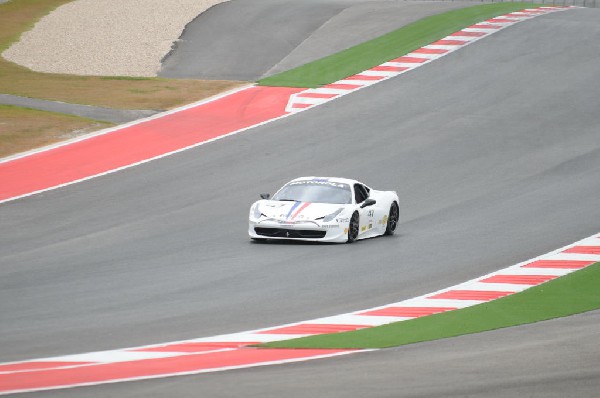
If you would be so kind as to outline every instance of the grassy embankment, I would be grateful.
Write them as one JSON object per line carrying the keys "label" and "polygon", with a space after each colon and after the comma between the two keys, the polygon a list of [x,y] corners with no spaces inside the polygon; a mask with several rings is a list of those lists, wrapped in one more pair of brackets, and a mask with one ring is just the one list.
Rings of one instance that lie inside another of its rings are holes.
{"label": "grassy embankment", "polygon": [[600,262],[584,269],[531,288],[527,290],[490,302],[466,308],[362,330],[301,338],[265,344],[266,347],[305,348],[383,348],[439,339],[503,328],[546,320],[594,310],[600,309]]}
{"label": "grassy embankment", "polygon": [[33,148],[47,145],[83,134],[109,127],[112,124],[79,117],[6,105],[0,105],[0,158]]}

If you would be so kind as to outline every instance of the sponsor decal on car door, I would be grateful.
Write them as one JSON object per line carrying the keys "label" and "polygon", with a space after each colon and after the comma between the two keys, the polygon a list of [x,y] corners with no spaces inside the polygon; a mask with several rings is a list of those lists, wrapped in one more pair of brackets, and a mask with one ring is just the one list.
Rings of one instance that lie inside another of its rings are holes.
{"label": "sponsor decal on car door", "polygon": [[360,230],[359,234],[363,234],[367,232],[373,228],[374,220],[375,210],[374,206],[369,206],[359,210],[360,218]]}

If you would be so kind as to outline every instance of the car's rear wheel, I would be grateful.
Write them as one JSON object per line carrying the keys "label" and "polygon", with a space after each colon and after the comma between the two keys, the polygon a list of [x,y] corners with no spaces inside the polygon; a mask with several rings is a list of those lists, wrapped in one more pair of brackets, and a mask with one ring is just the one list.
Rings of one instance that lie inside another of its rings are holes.
{"label": "car's rear wheel", "polygon": [[351,243],[355,241],[357,239],[359,232],[359,216],[358,212],[354,212],[352,216],[349,223],[348,232],[348,236],[347,243]]}
{"label": "car's rear wheel", "polygon": [[388,235],[393,235],[396,229],[399,218],[399,209],[397,203],[393,202],[389,212],[386,229],[385,234]]}

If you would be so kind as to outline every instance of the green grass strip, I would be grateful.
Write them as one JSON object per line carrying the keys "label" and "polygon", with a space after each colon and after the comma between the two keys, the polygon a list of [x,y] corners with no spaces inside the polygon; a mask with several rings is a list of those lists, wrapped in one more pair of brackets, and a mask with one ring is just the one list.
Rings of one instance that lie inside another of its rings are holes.
{"label": "green grass strip", "polygon": [[461,29],[496,16],[528,8],[536,8],[542,5],[524,2],[512,3],[508,2],[481,5],[455,10],[425,18],[372,40],[363,43],[340,52],[293,69],[259,80],[257,84],[268,86],[302,87],[313,88],[334,82],[381,64],[439,40]]}
{"label": "green grass strip", "polygon": [[439,339],[503,328],[567,316],[600,308],[600,262],[584,269],[506,297],[471,307],[357,331],[314,336],[264,344],[263,347],[295,348],[383,348]]}

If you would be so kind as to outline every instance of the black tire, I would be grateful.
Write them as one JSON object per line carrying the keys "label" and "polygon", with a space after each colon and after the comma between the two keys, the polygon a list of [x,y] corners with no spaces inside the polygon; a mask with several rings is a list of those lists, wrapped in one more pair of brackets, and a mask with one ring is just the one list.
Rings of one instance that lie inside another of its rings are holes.
{"label": "black tire", "polygon": [[265,238],[251,238],[252,241],[256,243],[264,243],[268,240]]}
{"label": "black tire", "polygon": [[399,218],[399,209],[397,203],[393,202],[389,212],[385,235],[393,235],[396,229]]}
{"label": "black tire", "polygon": [[351,243],[353,242],[357,239],[359,231],[359,216],[358,212],[354,212],[350,220],[348,230],[348,236],[347,243]]}

